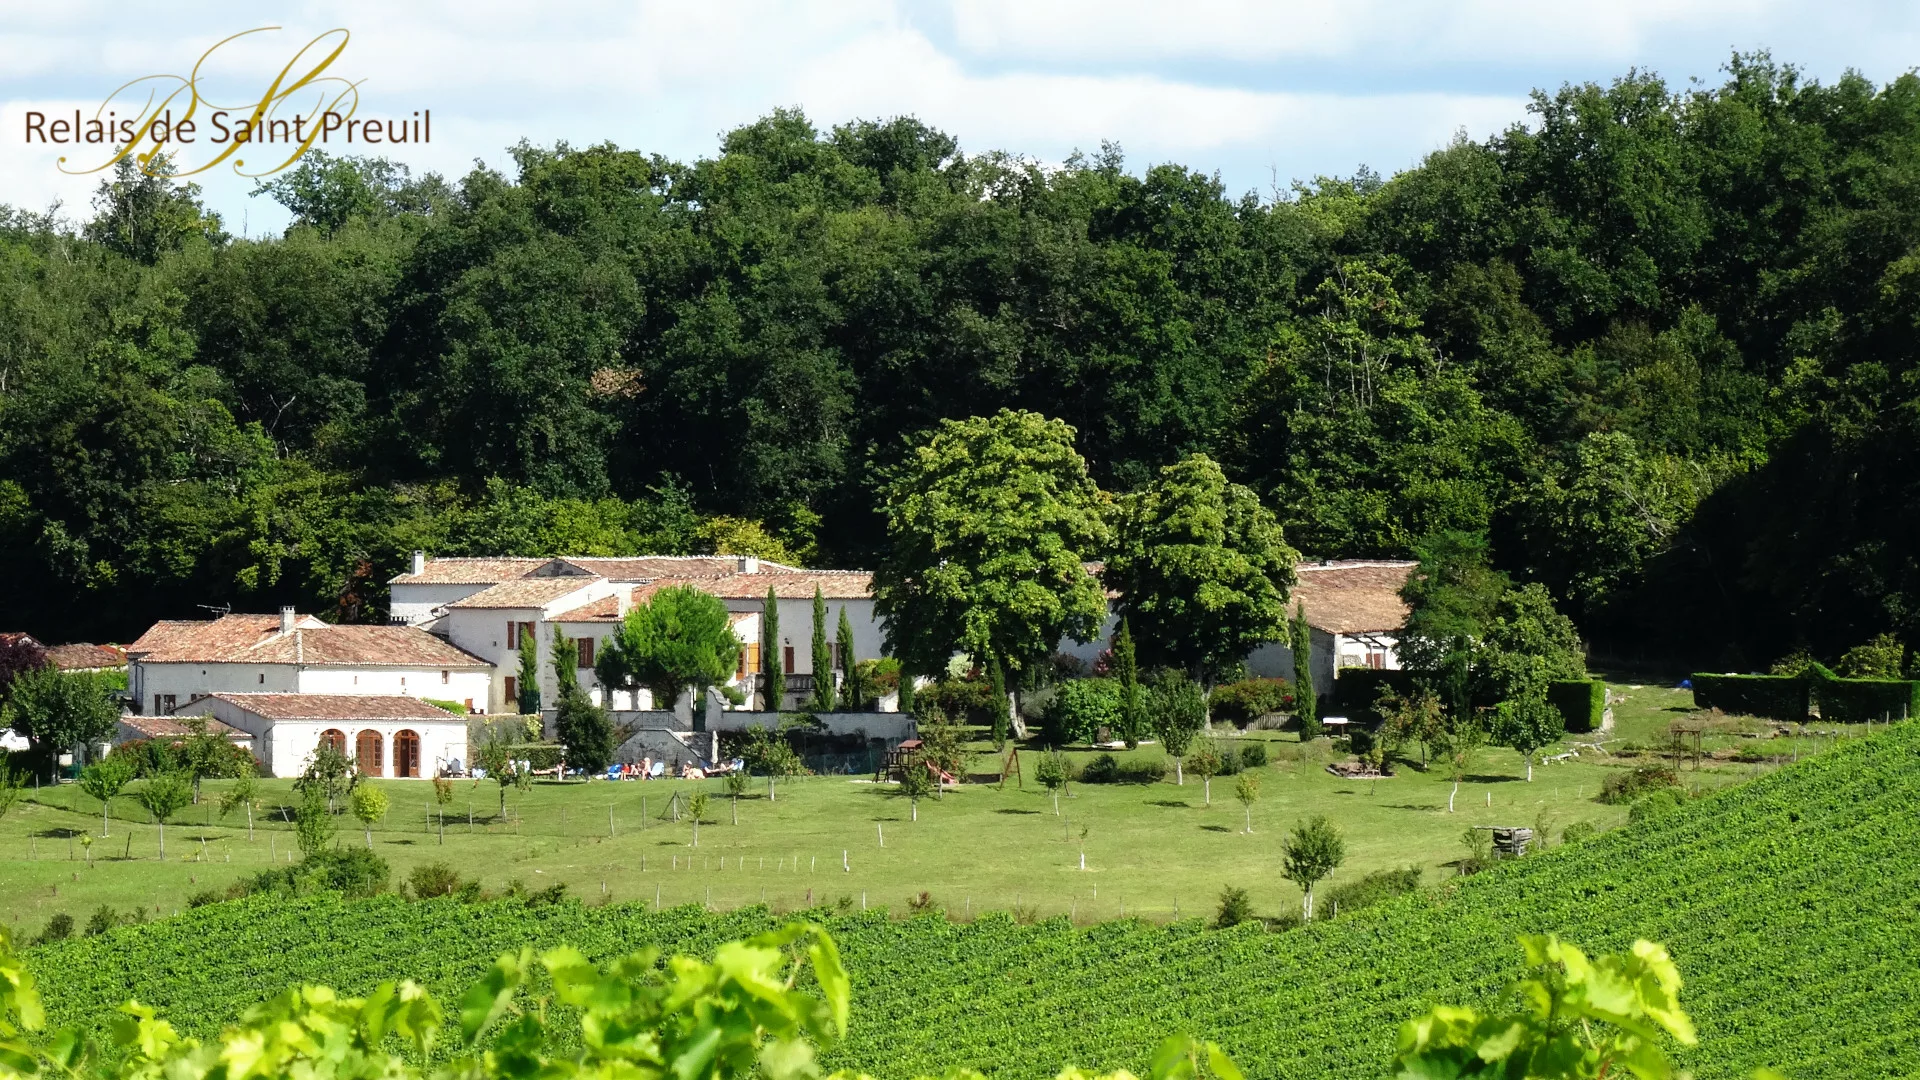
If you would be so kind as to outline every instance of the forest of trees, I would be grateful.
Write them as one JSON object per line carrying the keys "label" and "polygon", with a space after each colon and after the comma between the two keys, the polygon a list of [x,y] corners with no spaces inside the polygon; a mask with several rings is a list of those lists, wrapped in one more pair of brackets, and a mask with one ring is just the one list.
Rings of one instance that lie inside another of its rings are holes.
{"label": "forest of trees", "polygon": [[517,147],[515,178],[480,169],[452,183],[380,161],[313,156],[263,187],[295,217],[283,239],[232,239],[187,185],[124,171],[103,185],[88,222],[0,208],[0,561],[9,575],[1,622],[51,640],[121,640],[204,603],[260,610],[285,601],[340,619],[383,619],[383,584],[412,551],[537,554],[754,548],[826,565],[874,565],[886,540],[876,494],[912,442],[935,421],[1019,407],[1069,422],[1100,486],[1125,492],[1187,453],[1206,452],[1278,514],[1289,544],[1312,557],[1398,556],[1441,529],[1485,534],[1500,570],[1547,587],[1600,651],[1749,668],[1799,647],[1829,655],[1883,630],[1920,638],[1920,78],[1817,84],[1762,55],[1733,58],[1720,84],[1678,89],[1647,73],[1536,94],[1528,122],[1480,143],[1462,137],[1402,175],[1318,179],[1264,199],[1174,163],[1129,173],[1116,146],[1052,170],[1000,153],[974,153],[910,118],[823,130],[785,110],[724,135],[716,155],[690,164],[611,147]]}

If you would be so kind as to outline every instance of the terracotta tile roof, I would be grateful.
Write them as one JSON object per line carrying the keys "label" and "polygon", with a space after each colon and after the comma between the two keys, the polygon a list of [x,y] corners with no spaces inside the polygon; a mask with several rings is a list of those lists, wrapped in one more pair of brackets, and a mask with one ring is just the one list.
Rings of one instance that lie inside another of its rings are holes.
{"label": "terracotta tile roof", "polygon": [[402,696],[304,694],[275,693],[217,693],[209,696],[267,719],[278,720],[409,720],[427,722],[466,723],[466,717],[453,714],[415,698]]}
{"label": "terracotta tile roof", "polygon": [[493,584],[521,577],[551,560],[534,557],[442,557],[428,560],[422,574],[405,573],[390,579],[389,584]]}
{"label": "terracotta tile roof", "polygon": [[60,670],[83,670],[126,667],[127,663],[125,650],[119,647],[94,645],[90,643],[76,643],[49,647],[45,649],[48,659]]}
{"label": "terracotta tile roof", "polygon": [[[122,728],[132,732],[139,738],[183,738],[193,733],[191,727],[178,716],[123,715],[119,721]],[[253,738],[250,734],[226,724],[210,716],[203,717],[207,733],[222,735],[234,741],[245,741]]]}
{"label": "terracotta tile roof", "polygon": [[551,621],[560,622],[614,622],[619,620],[619,596],[610,595],[553,616]]}
{"label": "terracotta tile roof", "polygon": [[587,586],[595,578],[580,576],[528,577],[499,583],[477,593],[447,605],[449,609],[522,609],[541,608]]}
{"label": "terracotta tile roof", "polygon": [[1291,593],[1289,608],[1296,601],[1303,605],[1309,625],[1329,633],[1391,632],[1403,628],[1411,610],[1398,594],[1416,564],[1410,561],[1349,560],[1302,564],[1296,567],[1298,581]]}
{"label": "terracotta tile roof", "polygon": [[44,648],[43,644],[29,634],[22,632],[6,632],[0,634],[0,646],[12,646],[20,644]]}
{"label": "terracotta tile roof", "polygon": [[[660,577],[704,577],[739,573],[738,556],[643,556],[623,558],[571,557],[556,560],[614,581],[641,582]],[[762,559],[758,562],[762,571],[787,572],[803,572],[799,569]]]}
{"label": "terracotta tile roof", "polygon": [[812,599],[817,583],[825,599],[871,599],[871,573],[867,571],[812,570],[769,572],[763,570],[757,573],[734,573],[716,576],[683,576],[658,578],[635,593],[636,599],[644,599],[660,588],[670,586],[689,585],[722,599],[734,600],[763,599],[770,586],[778,599]]}
{"label": "terracotta tile roof", "polygon": [[130,657],[144,662],[290,664],[329,666],[392,666],[454,668],[488,668],[491,664],[417,627],[390,625],[330,625],[310,616],[297,617],[294,632],[281,634],[279,616],[230,614],[211,621],[164,621],[156,624],[126,649]]}

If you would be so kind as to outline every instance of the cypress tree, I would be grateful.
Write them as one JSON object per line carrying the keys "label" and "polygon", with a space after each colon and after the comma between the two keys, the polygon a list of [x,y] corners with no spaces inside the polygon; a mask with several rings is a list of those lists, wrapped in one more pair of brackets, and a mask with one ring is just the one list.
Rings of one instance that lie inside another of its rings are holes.
{"label": "cypress tree", "polygon": [[897,693],[897,711],[903,714],[912,714],[915,707],[915,698],[914,676],[903,661],[899,669],[899,687]]}
{"label": "cypress tree", "polygon": [[1122,618],[1113,639],[1111,665],[1113,674],[1119,683],[1121,696],[1121,734],[1128,748],[1136,748],[1140,738],[1146,727],[1134,644],[1127,619]]}
{"label": "cypress tree", "polygon": [[826,626],[826,604],[820,588],[816,583],[812,614],[811,665],[814,690],[811,708],[817,712],[833,712],[835,708],[832,655],[829,647]]}
{"label": "cypress tree", "polygon": [[841,670],[844,676],[845,700],[844,705],[847,711],[860,711],[865,707],[860,690],[854,678],[855,664],[852,627],[844,604],[839,612],[836,634]]}
{"label": "cypress tree", "polygon": [[1295,714],[1301,725],[1300,739],[1304,743],[1320,736],[1321,730],[1311,669],[1311,631],[1305,617],[1303,604],[1296,603],[1296,615],[1291,621],[1290,645],[1293,656],[1295,683]]}
{"label": "cypress tree", "polygon": [[765,708],[769,711],[780,712],[784,698],[784,667],[781,653],[777,599],[774,588],[770,585],[764,602],[761,641],[761,663]]}
{"label": "cypress tree", "polygon": [[531,715],[539,713],[541,702],[537,653],[537,641],[533,633],[523,627],[520,634],[519,663],[516,706],[520,713]]}

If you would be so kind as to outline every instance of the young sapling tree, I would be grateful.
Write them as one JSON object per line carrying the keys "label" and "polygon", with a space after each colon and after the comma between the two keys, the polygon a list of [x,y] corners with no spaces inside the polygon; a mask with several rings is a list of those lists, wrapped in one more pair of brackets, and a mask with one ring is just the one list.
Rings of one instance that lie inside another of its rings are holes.
{"label": "young sapling tree", "polygon": [[1296,827],[1282,844],[1283,870],[1285,877],[1304,890],[1304,922],[1313,919],[1313,887],[1342,864],[1346,855],[1344,841],[1340,832],[1325,815],[1317,815],[1310,820]]}
{"label": "young sapling tree", "polygon": [[362,784],[355,787],[350,796],[351,808],[354,815],[364,826],[367,848],[372,850],[371,827],[385,816],[389,808],[389,799],[383,791],[369,784]]}

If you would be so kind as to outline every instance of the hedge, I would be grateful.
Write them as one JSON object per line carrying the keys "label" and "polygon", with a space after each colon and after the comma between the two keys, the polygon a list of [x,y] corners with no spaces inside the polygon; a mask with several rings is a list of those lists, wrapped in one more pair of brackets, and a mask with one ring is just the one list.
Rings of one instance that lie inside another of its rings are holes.
{"label": "hedge", "polygon": [[1920,715],[1920,681],[1840,678],[1820,665],[1815,665],[1812,687],[1823,720],[1842,722],[1869,722],[1877,720],[1899,720]]}
{"label": "hedge", "polygon": [[1808,679],[1796,676],[1742,675],[1696,673],[1691,676],[1695,706],[1704,709],[1718,709],[1726,713],[1756,716],[1792,722],[1802,721],[1808,716],[1810,704],[1810,688]]}
{"label": "hedge", "polygon": [[1564,728],[1568,733],[1586,733],[1598,729],[1603,722],[1607,703],[1607,694],[1604,680],[1556,680],[1548,686],[1548,701],[1562,716]]}

